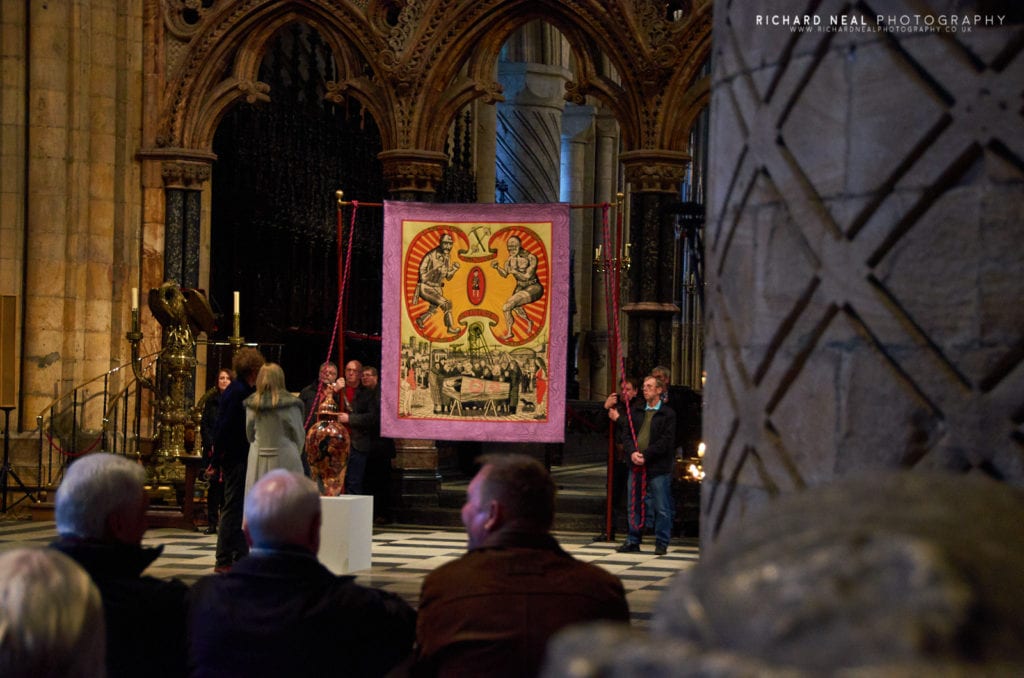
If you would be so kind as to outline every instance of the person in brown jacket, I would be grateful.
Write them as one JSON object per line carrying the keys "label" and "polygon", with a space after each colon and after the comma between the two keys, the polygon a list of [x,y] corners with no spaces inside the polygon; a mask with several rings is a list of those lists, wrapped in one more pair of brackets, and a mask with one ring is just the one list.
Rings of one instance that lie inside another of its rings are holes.
{"label": "person in brown jacket", "polygon": [[468,487],[462,518],[468,534],[468,553],[430,572],[422,585],[417,624],[417,658],[414,676],[535,676],[540,670],[549,638],[563,628],[576,623],[605,620],[629,623],[628,605],[620,579],[597,566],[576,560],[563,550],[549,533],[554,517],[555,486],[547,470],[536,459],[523,455],[486,455],[479,460],[483,465]]}

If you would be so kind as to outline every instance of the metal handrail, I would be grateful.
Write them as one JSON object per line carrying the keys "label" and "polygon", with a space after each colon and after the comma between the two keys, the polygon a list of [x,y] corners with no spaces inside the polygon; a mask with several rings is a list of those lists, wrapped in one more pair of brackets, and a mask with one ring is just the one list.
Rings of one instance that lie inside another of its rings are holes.
{"label": "metal handrail", "polygon": [[[127,455],[137,453],[141,432],[144,383],[140,383],[133,369],[133,364],[129,362],[90,379],[50,402],[36,417],[39,440],[38,463],[39,487],[52,486],[62,477],[66,465],[70,460],[98,450]],[[156,380],[161,350],[138,358],[142,364],[140,373],[150,380]],[[81,423],[87,421],[86,406],[98,397],[101,401],[101,416],[98,429],[88,430]],[[256,342],[246,342],[246,346],[257,347],[274,355],[272,359],[280,360],[283,344]],[[230,342],[199,340],[196,344],[212,348],[225,348],[231,346]],[[111,393],[111,382],[125,370],[129,378],[115,391]],[[155,398],[149,403],[153,410],[149,419],[151,426],[156,426]],[[90,387],[100,384],[100,393],[90,394]],[[44,456],[47,461],[47,477],[43,476]],[[66,438],[66,448],[60,444],[61,438]],[[85,441],[81,439],[83,432],[89,436]],[[201,407],[202,399],[193,408]]]}
{"label": "metal handrail", "polygon": [[[47,457],[48,472],[44,484],[53,486],[55,478],[55,453],[60,459],[58,478],[62,476],[67,460],[100,449],[117,453],[128,454],[128,406],[131,395],[135,395],[135,415],[132,429],[136,442],[140,434],[141,418],[141,401],[138,382],[131,370],[131,362],[113,368],[102,374],[90,379],[50,402],[36,417],[39,438],[38,475],[41,487],[44,483],[43,472],[43,457]],[[101,399],[100,429],[89,431],[79,423],[87,421],[86,406],[97,398]],[[160,353],[154,352],[143,357],[145,373],[155,374]],[[131,379],[113,395],[110,391],[110,384],[125,369]],[[98,383],[102,386],[99,394],[90,395],[90,387]],[[94,438],[81,447],[83,432]],[[57,426],[54,422],[69,416],[71,420]],[[122,445],[118,445],[117,428],[121,429]],[[66,449],[57,441],[66,437]],[[117,416],[118,407],[124,415]]]}

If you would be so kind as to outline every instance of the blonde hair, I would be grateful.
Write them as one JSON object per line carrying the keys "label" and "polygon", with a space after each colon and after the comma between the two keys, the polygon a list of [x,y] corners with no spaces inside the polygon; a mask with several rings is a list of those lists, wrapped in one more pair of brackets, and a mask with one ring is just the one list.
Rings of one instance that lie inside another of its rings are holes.
{"label": "blonde hair", "polygon": [[256,381],[256,387],[255,410],[266,408],[276,408],[279,403],[281,393],[285,391],[285,376],[283,370],[279,364],[267,362],[260,369]]}
{"label": "blonde hair", "polygon": [[105,675],[106,634],[103,609],[99,591],[83,568],[63,553],[51,548],[18,548],[0,554],[0,674],[8,678],[91,678]]}

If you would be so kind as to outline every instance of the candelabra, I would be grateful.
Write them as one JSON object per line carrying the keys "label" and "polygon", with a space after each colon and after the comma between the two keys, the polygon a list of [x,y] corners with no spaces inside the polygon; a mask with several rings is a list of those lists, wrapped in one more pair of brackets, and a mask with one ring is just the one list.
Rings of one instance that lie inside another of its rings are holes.
{"label": "candelabra", "polygon": [[[132,288],[131,329],[126,336],[131,345],[132,367],[138,384],[154,393],[156,399],[158,430],[156,453],[147,465],[153,483],[158,484],[183,482],[185,476],[183,466],[174,462],[178,459],[192,456],[186,448],[186,429],[191,420],[191,408],[185,397],[189,387],[194,381],[196,361],[196,343],[193,324],[199,329],[211,331],[212,314],[204,297],[196,290],[182,291],[176,283],[166,281],[161,287],[149,291],[148,305],[155,318],[164,326],[164,339],[158,362],[159,376],[154,380],[143,373],[140,347],[143,337],[139,324],[138,289]],[[235,296],[235,335],[231,340],[243,343],[239,333],[238,292]]]}
{"label": "candelabra", "polygon": [[614,271],[629,271],[631,264],[630,249],[631,243],[623,243],[623,215],[624,193],[617,193],[616,205],[617,209],[615,235],[615,241],[608,243],[609,249],[616,248],[609,252],[610,256],[605,258],[603,251],[603,245],[599,244],[595,249],[593,267],[597,272]]}
{"label": "candelabra", "polygon": [[626,243],[620,256],[614,256],[607,259],[603,257],[601,244],[595,250],[595,255],[593,263],[594,269],[599,272],[604,272],[608,270],[629,271],[631,264],[630,249],[631,245]]}

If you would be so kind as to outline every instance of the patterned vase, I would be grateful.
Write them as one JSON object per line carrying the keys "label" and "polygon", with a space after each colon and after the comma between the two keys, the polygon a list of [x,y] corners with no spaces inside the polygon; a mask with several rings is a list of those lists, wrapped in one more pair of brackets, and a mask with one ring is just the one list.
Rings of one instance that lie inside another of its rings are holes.
{"label": "patterned vase", "polygon": [[344,484],[350,448],[350,437],[344,426],[337,421],[337,408],[332,398],[326,398],[318,411],[318,422],[306,433],[305,450],[313,479],[319,483],[325,496],[338,496],[344,493]]}

